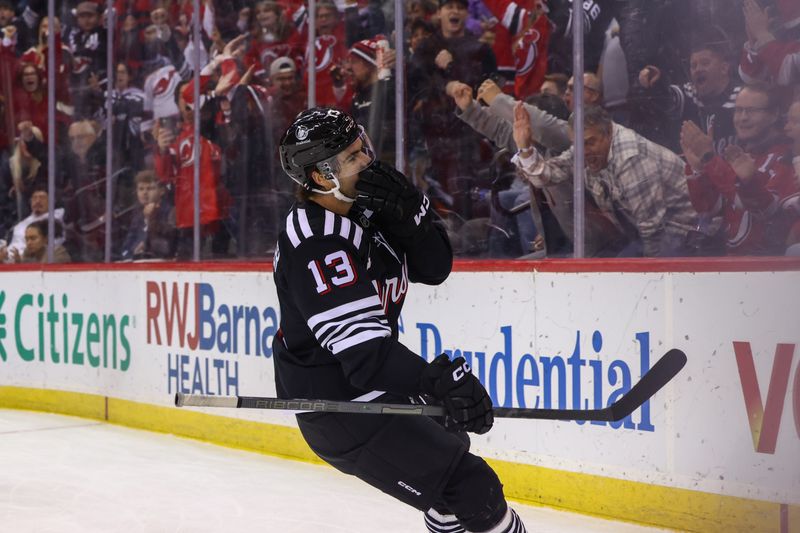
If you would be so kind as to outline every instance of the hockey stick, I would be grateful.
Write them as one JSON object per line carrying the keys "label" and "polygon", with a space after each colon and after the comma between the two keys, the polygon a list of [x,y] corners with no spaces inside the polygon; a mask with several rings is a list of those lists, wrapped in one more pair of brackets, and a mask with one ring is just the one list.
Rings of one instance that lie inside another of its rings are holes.
{"label": "hockey stick", "polygon": [[[618,421],[628,416],[650,398],[672,379],[683,367],[687,360],[685,353],[678,349],[671,349],[626,393],[618,400],[605,408],[584,410],[577,409],[513,408],[494,408],[494,418],[513,418],[563,420]],[[284,399],[264,397],[199,395],[175,393],[175,406],[240,408],[345,413],[375,414],[416,415],[440,417],[446,414],[445,407],[437,405],[415,405],[309,399]]]}

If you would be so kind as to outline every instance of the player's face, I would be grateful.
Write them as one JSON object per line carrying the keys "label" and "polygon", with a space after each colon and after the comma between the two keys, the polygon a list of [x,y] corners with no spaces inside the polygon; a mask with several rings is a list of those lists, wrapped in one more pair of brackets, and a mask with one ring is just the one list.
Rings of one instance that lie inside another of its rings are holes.
{"label": "player's face", "polygon": [[374,161],[374,157],[371,153],[370,148],[366,146],[364,141],[360,137],[344,151],[337,156],[337,160],[339,164],[339,170],[338,174],[340,178],[357,176],[359,172],[363,171]]}
{"label": "player's face", "polygon": [[356,193],[355,185],[358,180],[358,174],[367,168],[374,162],[375,158],[370,141],[366,134],[362,132],[358,139],[342,152],[337,155],[337,166],[340,168],[336,174],[339,180],[341,192],[347,196],[355,199]]}

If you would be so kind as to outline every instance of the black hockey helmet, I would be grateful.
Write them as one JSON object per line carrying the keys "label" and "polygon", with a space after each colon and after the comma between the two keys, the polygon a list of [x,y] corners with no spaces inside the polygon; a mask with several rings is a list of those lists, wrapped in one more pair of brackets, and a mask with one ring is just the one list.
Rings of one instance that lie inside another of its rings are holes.
{"label": "black hockey helmet", "polygon": [[315,167],[328,177],[334,177],[338,170],[330,162],[335,160],[337,155],[361,137],[367,137],[350,115],[340,110],[326,107],[317,107],[301,112],[281,137],[279,151],[282,168],[293,180],[305,188],[310,189],[312,184],[306,172],[309,167]]}

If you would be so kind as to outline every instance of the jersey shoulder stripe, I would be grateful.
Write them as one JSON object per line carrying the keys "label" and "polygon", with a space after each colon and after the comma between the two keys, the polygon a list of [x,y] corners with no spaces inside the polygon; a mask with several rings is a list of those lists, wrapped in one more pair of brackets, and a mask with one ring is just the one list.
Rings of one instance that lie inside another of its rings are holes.
{"label": "jersey shoulder stripe", "polygon": [[367,244],[363,238],[364,232],[360,225],[345,217],[321,208],[309,209],[302,207],[294,207],[287,216],[285,229],[287,237],[295,249],[305,240],[315,236],[319,237],[338,236],[351,242],[356,249],[361,252],[362,244]]}

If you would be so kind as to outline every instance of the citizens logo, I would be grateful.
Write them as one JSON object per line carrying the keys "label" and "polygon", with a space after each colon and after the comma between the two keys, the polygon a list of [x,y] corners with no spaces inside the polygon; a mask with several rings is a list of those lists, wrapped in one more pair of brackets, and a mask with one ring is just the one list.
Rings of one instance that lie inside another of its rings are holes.
{"label": "citizens logo", "polygon": [[[7,296],[6,291],[0,291],[0,360],[5,362],[16,354],[22,361],[29,362],[87,365],[91,367],[127,371],[131,363],[131,347],[128,334],[132,321],[129,315],[86,313],[70,309],[68,294],[23,293],[12,306],[14,315],[7,315],[5,307]],[[13,316],[10,329],[8,316]],[[13,330],[13,340],[10,334]]]}

